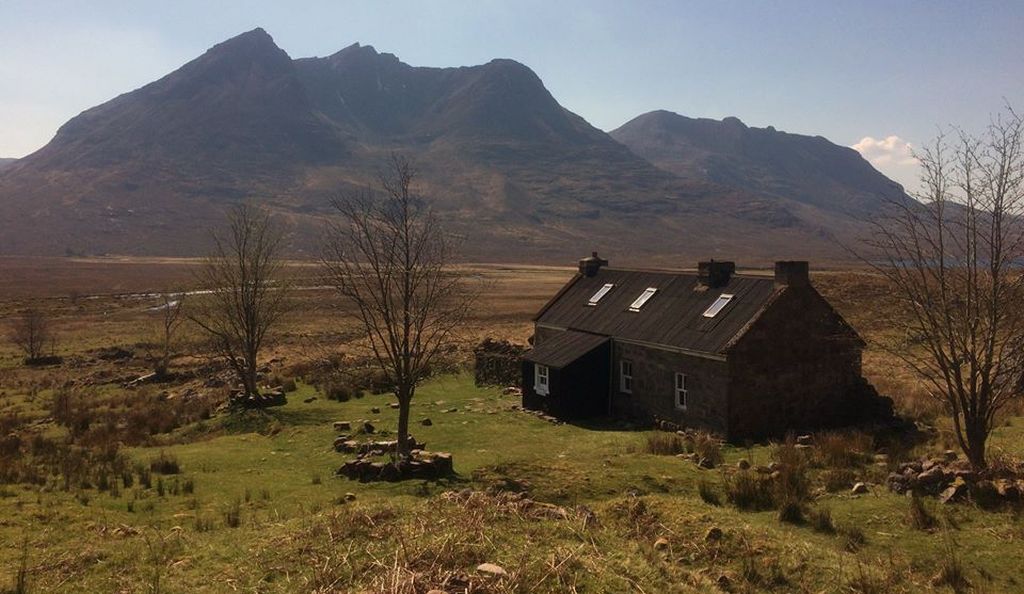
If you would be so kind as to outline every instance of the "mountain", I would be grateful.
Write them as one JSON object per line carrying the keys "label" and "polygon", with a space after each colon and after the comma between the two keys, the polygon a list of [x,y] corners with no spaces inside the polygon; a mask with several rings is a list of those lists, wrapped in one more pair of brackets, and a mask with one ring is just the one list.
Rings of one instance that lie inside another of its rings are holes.
{"label": "mountain", "polygon": [[13,165],[18,159],[12,158],[0,158],[0,172],[7,168]]}
{"label": "mountain", "polygon": [[[684,161],[666,144],[661,152],[644,150],[643,126],[621,142],[560,105],[533,71],[516,61],[500,59],[476,66],[452,68],[413,67],[370,46],[355,44],[327,57],[292,59],[260,28],[223,42],[161,79],[84,112],[63,125],[49,144],[0,172],[0,254],[115,253],[145,255],[194,255],[208,248],[209,229],[223,222],[224,208],[241,201],[255,201],[274,211],[292,230],[295,256],[312,255],[331,197],[372,184],[381,165],[395,150],[414,159],[420,173],[417,187],[464,240],[465,258],[511,261],[567,261],[595,248],[620,254],[619,263],[713,256],[752,260],[837,254],[833,239],[849,231],[849,210],[869,208],[873,189],[825,198],[800,185],[801,168],[760,170],[763,159],[738,160],[737,176],[729,177],[726,165],[707,174],[674,166]],[[835,180],[849,174],[845,168],[871,166],[836,162]],[[709,137],[704,154],[724,154]],[[807,147],[814,155],[835,145]],[[866,206],[844,207],[847,201],[864,200]],[[628,133],[633,121],[615,132]]]}
{"label": "mountain", "polygon": [[855,150],[834,144],[820,136],[808,136],[777,131],[774,127],[760,128],[749,127],[734,116],[719,120],[686,117],[669,111],[659,110],[639,115],[609,134],[654,165],[683,179],[705,180],[765,195],[791,200],[837,215],[865,218],[878,212],[881,202],[907,199],[902,187],[876,170]]}

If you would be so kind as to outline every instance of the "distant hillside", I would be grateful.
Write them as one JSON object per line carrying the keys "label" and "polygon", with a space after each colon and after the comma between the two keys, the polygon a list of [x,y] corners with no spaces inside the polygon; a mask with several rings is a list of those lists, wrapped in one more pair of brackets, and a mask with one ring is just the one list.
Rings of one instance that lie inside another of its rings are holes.
{"label": "distant hillside", "polygon": [[14,158],[0,158],[0,171],[2,171],[15,163],[18,160]]}
{"label": "distant hillside", "polygon": [[[887,182],[856,154],[832,162],[808,148],[781,169],[768,168],[755,158],[717,161],[707,170],[673,166],[693,159],[671,157],[674,144],[643,141],[645,125],[629,133],[632,122],[615,132],[625,145],[558,104],[531,69],[512,60],[494,60],[483,65],[455,68],[413,67],[390,55],[356,43],[328,57],[292,59],[260,28],[221,43],[164,78],[86,111],[64,124],[49,144],[0,175],[0,254],[119,253],[149,255],[193,255],[207,249],[208,228],[222,222],[224,207],[247,199],[267,205],[293,227],[295,255],[311,254],[331,196],[370,184],[390,151],[413,157],[421,172],[419,188],[462,236],[467,259],[564,262],[597,248],[619,254],[618,262],[710,256],[766,261],[779,257],[838,255],[831,238],[850,233],[851,214],[871,209],[879,182],[862,172],[865,168]],[[831,179],[846,179],[858,191],[821,195],[800,182],[828,160]],[[706,145],[712,147],[719,133],[711,130]],[[700,148],[701,154],[716,155],[725,151]],[[820,138],[821,151],[834,146]]]}
{"label": "distant hillside", "polygon": [[807,136],[777,131],[773,127],[752,129],[735,117],[719,120],[690,118],[667,111],[659,110],[640,115],[609,134],[661,169],[685,179],[708,181],[792,200],[829,212],[863,218],[877,212],[882,201],[907,199],[902,187],[876,170],[853,149],[835,144],[820,136]]}

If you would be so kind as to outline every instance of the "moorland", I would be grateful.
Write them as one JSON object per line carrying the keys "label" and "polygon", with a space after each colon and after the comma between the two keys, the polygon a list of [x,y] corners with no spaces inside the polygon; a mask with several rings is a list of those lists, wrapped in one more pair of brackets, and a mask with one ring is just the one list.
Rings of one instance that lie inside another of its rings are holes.
{"label": "moorland", "polygon": [[[475,387],[471,369],[471,347],[485,336],[527,343],[531,316],[574,272],[571,268],[506,265],[465,265],[465,270],[487,282],[467,329],[460,365],[439,372],[420,388],[412,405],[415,438],[454,456],[455,478],[366,484],[334,476],[345,457],[332,448],[335,421],[370,421],[381,435],[395,431],[392,397],[366,384],[337,389],[323,381],[324,367],[342,366],[355,330],[311,263],[294,262],[287,268],[297,281],[296,306],[265,352],[264,381],[287,388],[287,405],[243,413],[223,408],[228,382],[198,335],[185,324],[171,358],[172,380],[125,387],[153,368],[159,322],[157,291],[190,289],[197,260],[121,258],[0,258],[0,316],[7,321],[36,306],[45,312],[58,334],[59,365],[26,367],[11,343],[0,344],[0,591],[59,592],[583,592],[899,592],[944,591],[1016,592],[1024,588],[1024,524],[1018,508],[897,495],[886,488],[886,476],[902,462],[955,449],[939,408],[926,395],[913,375],[881,347],[894,336],[883,320],[889,290],[876,275],[856,270],[817,270],[812,276],[816,286],[868,341],[864,373],[928,438],[906,446],[854,430],[815,435],[811,447],[797,450],[792,442],[721,444],[707,436],[687,438],[621,423],[556,424],[519,410],[517,394],[503,386]],[[772,495],[745,488],[743,467],[767,467],[780,462],[793,470],[781,480],[800,501],[799,511],[779,509]],[[992,459],[1024,455],[1024,417],[1011,410],[992,436]],[[487,562],[502,570],[478,571]]]}

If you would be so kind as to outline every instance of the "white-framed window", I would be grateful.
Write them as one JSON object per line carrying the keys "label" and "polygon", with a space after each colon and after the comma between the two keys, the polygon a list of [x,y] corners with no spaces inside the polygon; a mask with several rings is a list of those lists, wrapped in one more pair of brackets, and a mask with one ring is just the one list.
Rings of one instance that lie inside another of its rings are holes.
{"label": "white-framed window", "polygon": [[722,294],[703,312],[703,317],[712,318],[722,311],[729,303],[733,299],[734,295],[730,294]]}
{"label": "white-framed window", "polygon": [[687,376],[683,373],[676,372],[675,375],[675,405],[677,409],[686,411],[687,407]]}
{"label": "white-framed window", "polygon": [[632,362],[627,360],[620,360],[620,373],[619,377],[620,381],[620,392],[628,394],[632,394],[632,385],[633,377]]}
{"label": "white-framed window", "polygon": [[615,285],[611,283],[603,285],[600,289],[592,295],[588,301],[587,305],[591,306],[595,306]]}
{"label": "white-framed window", "polygon": [[534,391],[539,395],[543,395],[545,396],[549,394],[549,367],[545,365],[535,364],[535,378]]}
{"label": "white-framed window", "polygon": [[680,373],[676,373],[676,408],[682,411],[686,411],[686,374]]}
{"label": "white-framed window", "polygon": [[629,307],[629,311],[635,312],[639,312],[644,305],[656,293],[658,289],[653,287],[649,287],[643,291]]}

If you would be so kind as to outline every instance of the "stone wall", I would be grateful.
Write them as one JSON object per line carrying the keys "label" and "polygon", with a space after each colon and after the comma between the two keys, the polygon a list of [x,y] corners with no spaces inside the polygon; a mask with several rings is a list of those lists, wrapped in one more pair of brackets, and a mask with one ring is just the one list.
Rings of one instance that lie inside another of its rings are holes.
{"label": "stone wall", "polygon": [[729,353],[730,392],[728,417],[729,437],[779,437],[787,433],[854,423],[856,401],[864,391],[861,373],[861,343],[854,333],[819,294],[809,287],[787,289],[744,335]]}
{"label": "stone wall", "polygon": [[[613,410],[616,414],[648,421],[667,421],[683,427],[705,429],[719,433],[726,433],[728,382],[727,366],[725,362],[655,348],[614,341],[613,368]],[[685,411],[675,407],[675,375],[678,371],[687,375],[687,406]],[[620,391],[620,363],[623,359],[631,361],[633,374],[632,395]]]}
{"label": "stone wall", "polygon": [[506,341],[501,341],[487,338],[474,348],[474,362],[475,382],[476,386],[514,386],[519,384],[521,375],[522,356],[528,348]]}

